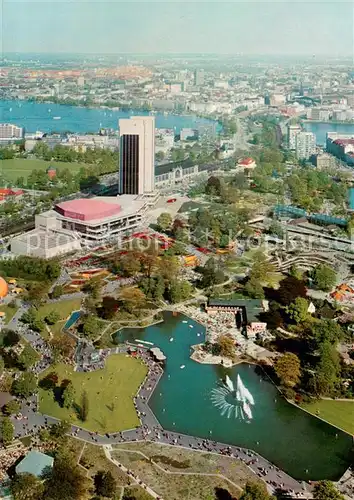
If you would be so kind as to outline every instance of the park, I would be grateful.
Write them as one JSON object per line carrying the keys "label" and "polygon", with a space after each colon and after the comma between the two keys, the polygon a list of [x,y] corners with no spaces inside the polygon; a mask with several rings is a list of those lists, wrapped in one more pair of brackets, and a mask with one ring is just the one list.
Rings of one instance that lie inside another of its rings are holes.
{"label": "park", "polygon": [[21,177],[25,179],[35,170],[41,170],[45,171],[49,166],[54,166],[57,170],[69,168],[71,172],[76,174],[82,168],[87,168],[88,164],[74,162],[70,163],[47,161],[39,159],[33,159],[16,158],[12,159],[1,160],[1,174],[8,180],[14,182]]}
{"label": "park", "polygon": [[[41,413],[55,417],[62,420],[67,420],[93,432],[106,433],[119,431],[136,427],[140,424],[133,402],[133,398],[144,380],[147,373],[147,368],[140,360],[122,354],[108,356],[104,369],[92,372],[75,372],[71,366],[60,364],[49,367],[41,376],[41,380],[45,379],[50,373],[55,373],[58,378],[57,388],[48,390],[40,386],[39,395],[39,408]],[[70,408],[65,408],[60,405],[60,399],[58,395],[62,381],[71,381],[75,392],[74,403]],[[88,402],[88,412],[87,419],[83,422],[80,418],[80,408],[82,396],[86,391]]]}

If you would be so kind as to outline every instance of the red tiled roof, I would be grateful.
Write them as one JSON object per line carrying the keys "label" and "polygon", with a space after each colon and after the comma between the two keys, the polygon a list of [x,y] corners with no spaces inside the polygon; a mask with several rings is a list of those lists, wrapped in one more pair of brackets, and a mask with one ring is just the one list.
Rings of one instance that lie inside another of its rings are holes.
{"label": "red tiled roof", "polygon": [[242,165],[248,165],[254,162],[254,160],[252,158],[248,157],[246,158],[240,159],[238,163]]}

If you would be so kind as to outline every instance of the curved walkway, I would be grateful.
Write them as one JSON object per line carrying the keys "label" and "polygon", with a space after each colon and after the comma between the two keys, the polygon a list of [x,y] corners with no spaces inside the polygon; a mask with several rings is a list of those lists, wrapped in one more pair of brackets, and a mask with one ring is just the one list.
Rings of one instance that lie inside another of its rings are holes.
{"label": "curved walkway", "polygon": [[[134,399],[134,404],[141,422],[140,427],[126,431],[102,435],[84,429],[75,425],[71,425],[71,436],[96,445],[112,445],[127,442],[133,442],[145,440],[182,447],[189,449],[221,454],[235,458],[246,464],[257,476],[264,480],[271,491],[279,488],[292,494],[296,494],[298,498],[311,498],[305,486],[288,475],[252,450],[242,448],[206,439],[181,434],[163,429],[150,408],[148,402],[163,373],[161,367],[152,360],[146,349],[141,348],[137,351],[140,357],[147,365],[149,369],[147,376]],[[23,403],[21,411],[23,417],[20,421],[13,418],[16,438],[23,437],[32,433],[36,433],[47,426],[59,422],[58,419],[39,413],[38,408],[37,395],[33,396]],[[47,353],[47,358],[39,363],[33,370],[37,373],[51,365],[51,359]],[[104,351],[107,355],[111,352],[127,352],[128,345]],[[45,344],[42,339],[39,346],[45,349]],[[36,340],[34,344],[38,348],[38,339],[35,335]],[[32,337],[32,333],[26,335],[26,338]]]}

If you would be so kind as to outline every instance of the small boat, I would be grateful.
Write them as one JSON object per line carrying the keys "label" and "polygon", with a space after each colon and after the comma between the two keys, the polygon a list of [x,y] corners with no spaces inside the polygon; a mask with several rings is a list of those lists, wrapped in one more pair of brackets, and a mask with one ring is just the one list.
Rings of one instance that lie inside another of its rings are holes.
{"label": "small boat", "polygon": [[48,110],[49,114],[51,111],[51,109],[49,107]]}
{"label": "small boat", "polygon": [[151,342],[138,339],[133,339],[137,342],[138,342],[149,345],[155,345]]}
{"label": "small boat", "polygon": [[10,107],[9,109],[10,113],[12,111],[12,107]]}
{"label": "small boat", "polygon": [[172,337],[169,339],[170,341],[171,342],[175,339]]}
{"label": "small boat", "polygon": [[182,323],[188,323],[188,321],[187,320],[183,320]]}
{"label": "small boat", "polygon": [[190,328],[194,328],[194,326],[193,325],[189,325]]}
{"label": "small boat", "polygon": [[180,369],[184,369],[185,367],[185,365],[181,365],[180,368]]}
{"label": "small boat", "polygon": [[60,116],[56,116],[52,118],[55,120],[59,120],[62,118]]}

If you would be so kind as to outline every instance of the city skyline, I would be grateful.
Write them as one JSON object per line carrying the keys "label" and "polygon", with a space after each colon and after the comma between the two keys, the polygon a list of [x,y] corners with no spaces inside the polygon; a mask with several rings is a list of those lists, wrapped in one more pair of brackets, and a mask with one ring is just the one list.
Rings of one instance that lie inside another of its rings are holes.
{"label": "city skyline", "polygon": [[[129,3],[117,1],[107,3],[107,8],[102,8],[105,4],[79,1],[74,3],[50,2],[36,2],[8,0],[2,5],[1,19],[2,27],[1,52],[46,53],[89,53],[93,54],[140,53],[202,53],[252,55],[282,55],[289,56],[300,55],[353,56],[353,5],[348,2],[316,2],[306,3],[283,0],[274,2],[232,2],[226,3],[204,2],[139,2],[139,10],[135,1]],[[28,19],[36,19],[35,23],[29,23]]]}

